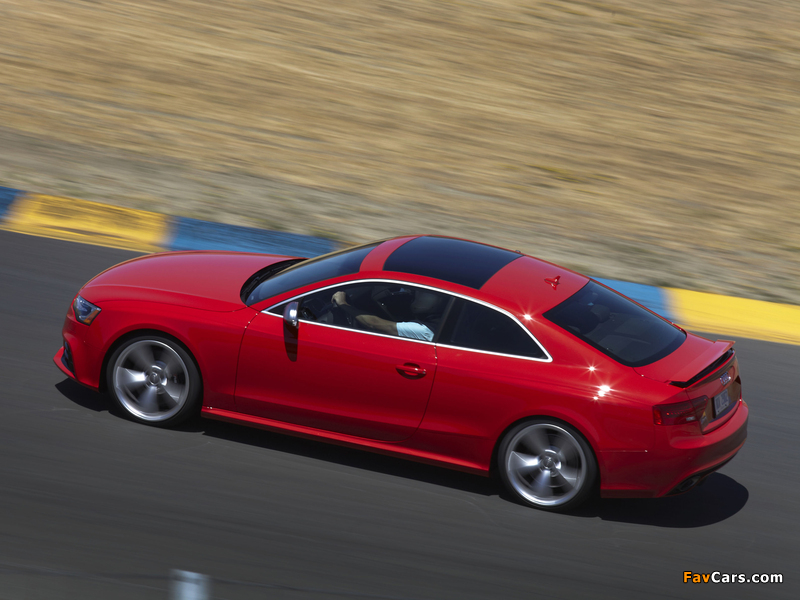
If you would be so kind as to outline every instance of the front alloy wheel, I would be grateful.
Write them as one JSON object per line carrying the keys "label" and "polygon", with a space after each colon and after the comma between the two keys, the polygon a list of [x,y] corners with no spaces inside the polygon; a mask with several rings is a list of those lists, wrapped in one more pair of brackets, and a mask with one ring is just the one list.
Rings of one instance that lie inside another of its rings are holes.
{"label": "front alloy wheel", "polygon": [[180,345],[168,338],[154,335],[134,338],[121,345],[114,353],[108,363],[108,388],[112,397],[129,418],[136,421],[158,426],[174,425],[185,420],[195,413],[201,398],[201,382],[199,373],[192,358]]}
{"label": "front alloy wheel", "polygon": [[587,499],[592,492],[597,475],[596,461],[590,447],[583,437],[570,426],[554,420],[535,420],[522,423],[511,429],[504,438],[498,453],[499,473],[507,489],[522,503],[545,510],[558,511],[574,508]]}

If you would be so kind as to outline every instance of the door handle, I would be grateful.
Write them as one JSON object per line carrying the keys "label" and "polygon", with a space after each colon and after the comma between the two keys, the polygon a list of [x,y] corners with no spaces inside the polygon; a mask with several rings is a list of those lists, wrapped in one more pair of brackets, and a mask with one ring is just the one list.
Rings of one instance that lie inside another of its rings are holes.
{"label": "door handle", "polygon": [[425,368],[413,363],[406,363],[401,365],[397,365],[396,369],[400,375],[410,379],[419,379],[425,376],[427,372]]}

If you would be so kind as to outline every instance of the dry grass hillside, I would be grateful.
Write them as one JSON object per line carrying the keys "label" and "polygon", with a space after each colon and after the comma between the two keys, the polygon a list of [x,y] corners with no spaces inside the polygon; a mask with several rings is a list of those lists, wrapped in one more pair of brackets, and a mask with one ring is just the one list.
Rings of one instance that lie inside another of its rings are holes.
{"label": "dry grass hillside", "polygon": [[198,1],[180,0],[88,1],[2,0],[0,10],[0,184],[171,213],[361,241],[409,232],[440,232],[513,247],[595,275],[800,304],[800,4],[795,0],[394,0]]}

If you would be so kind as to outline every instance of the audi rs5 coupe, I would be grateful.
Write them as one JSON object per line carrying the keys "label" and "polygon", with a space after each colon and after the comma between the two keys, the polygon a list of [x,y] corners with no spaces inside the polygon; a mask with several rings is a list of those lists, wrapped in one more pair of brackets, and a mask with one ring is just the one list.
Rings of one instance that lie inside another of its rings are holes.
{"label": "audi rs5 coupe", "polygon": [[598,492],[602,497],[657,497],[686,492],[732,458],[745,443],[748,417],[733,341],[712,341],[686,331],[594,279],[518,252],[449,237],[407,236],[354,247],[313,259],[238,252],[171,252],[135,258],[104,271],[81,288],[69,308],[55,364],[69,377],[110,397],[130,420],[156,426],[172,426],[196,415],[368,449],[484,475],[496,474],[516,501],[544,510],[570,510]]}

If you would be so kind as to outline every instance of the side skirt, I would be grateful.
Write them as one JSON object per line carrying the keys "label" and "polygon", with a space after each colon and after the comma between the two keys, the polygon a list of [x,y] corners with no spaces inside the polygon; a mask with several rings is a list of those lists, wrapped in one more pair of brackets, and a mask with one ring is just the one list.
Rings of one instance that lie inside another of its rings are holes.
{"label": "side skirt", "polygon": [[384,442],[351,436],[347,435],[264,418],[223,409],[208,407],[202,407],[201,417],[259,428],[265,430],[288,434],[349,447],[362,449],[387,455],[404,458],[434,465],[489,477],[488,471],[472,463],[465,461],[458,461],[446,456],[413,448],[413,439],[400,443]]}

